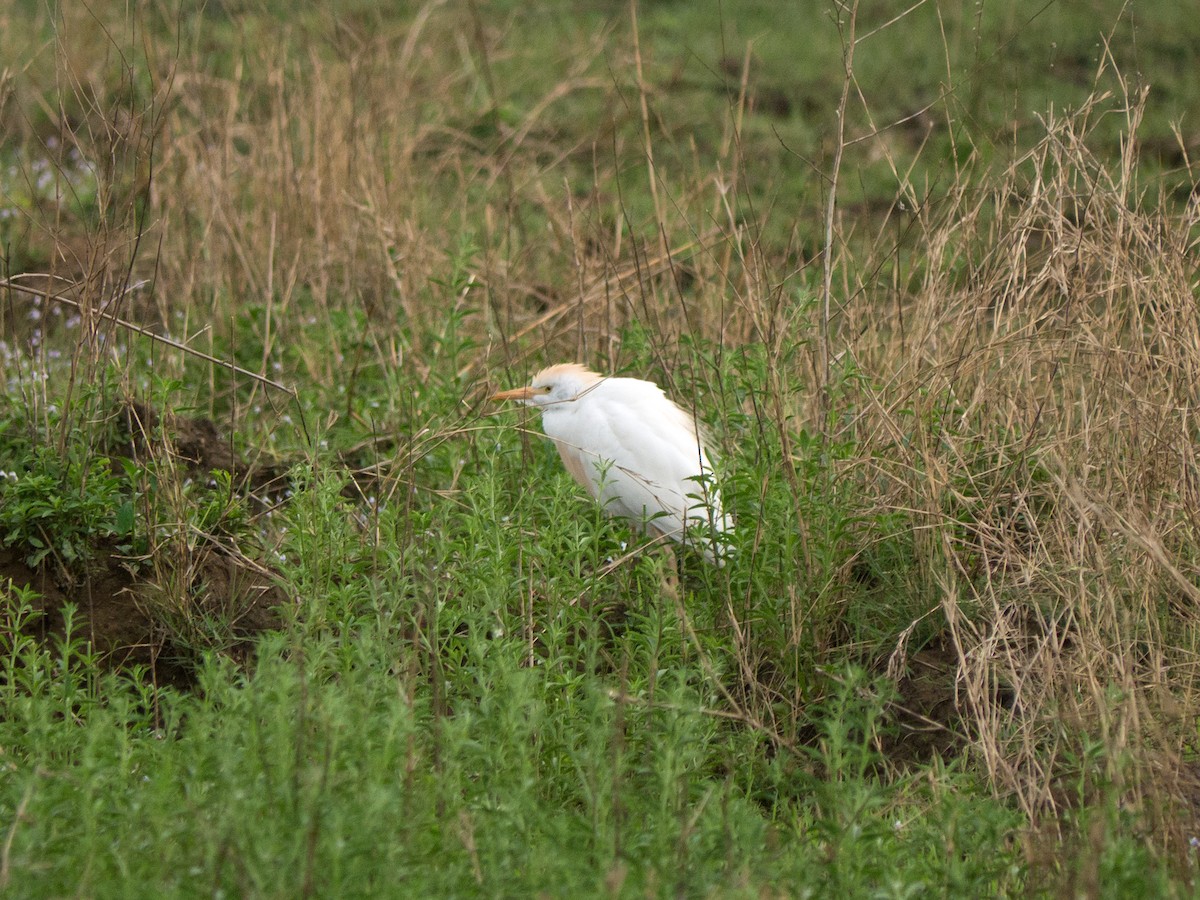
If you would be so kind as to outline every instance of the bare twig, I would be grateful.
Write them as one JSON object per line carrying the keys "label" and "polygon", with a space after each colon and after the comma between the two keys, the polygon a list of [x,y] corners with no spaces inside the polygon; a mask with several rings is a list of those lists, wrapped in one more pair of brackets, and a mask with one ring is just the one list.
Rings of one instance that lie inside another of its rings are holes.
{"label": "bare twig", "polygon": [[[287,394],[297,400],[297,395],[294,389],[261,375],[245,369],[231,362],[217,358],[116,316],[100,310],[91,310],[90,312],[123,328],[210,363],[230,370]],[[76,300],[61,293],[32,287],[18,283],[16,279],[24,277],[39,278],[51,278],[61,281],[65,279],[43,274],[25,274],[0,280],[0,288],[9,289],[32,296],[42,297],[46,300],[64,304],[83,311],[83,306]],[[143,286],[144,281],[128,287],[126,294]],[[66,282],[68,287],[75,286],[70,282]]]}
{"label": "bare twig", "polygon": [[837,139],[833,162],[829,178],[825,220],[823,251],[822,312],[820,324],[820,362],[822,382],[822,421],[829,413],[832,357],[830,325],[832,307],[833,253],[834,224],[837,202],[837,192],[843,153],[846,146],[846,112],[854,79],[853,62],[856,39],[855,33],[859,0],[853,0],[848,9],[848,21],[843,21],[841,13],[847,9],[843,3],[837,4],[838,27],[843,39],[843,85],[837,111]]}

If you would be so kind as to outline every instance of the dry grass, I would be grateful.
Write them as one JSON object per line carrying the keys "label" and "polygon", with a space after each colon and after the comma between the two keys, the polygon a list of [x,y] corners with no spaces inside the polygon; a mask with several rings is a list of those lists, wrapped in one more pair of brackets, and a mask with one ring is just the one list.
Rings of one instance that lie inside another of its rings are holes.
{"label": "dry grass", "polygon": [[[1049,115],[1039,144],[980,190],[956,194],[931,215],[917,211],[926,255],[909,275],[904,301],[890,314],[864,301],[846,310],[847,353],[868,377],[852,399],[859,412],[850,425],[863,451],[855,466],[880,488],[880,510],[900,511],[910,526],[926,589],[939,602],[959,659],[958,699],[980,760],[997,790],[1015,795],[1035,821],[1111,789],[1126,808],[1147,811],[1178,850],[1197,829],[1195,742],[1197,631],[1200,595],[1197,564],[1200,320],[1196,316],[1196,240],[1200,209],[1193,200],[1183,211],[1138,183],[1136,128],[1146,97],[1095,97],[1070,115]],[[1126,117],[1129,129],[1120,160],[1098,160],[1088,146],[1091,128],[1102,115]]]}

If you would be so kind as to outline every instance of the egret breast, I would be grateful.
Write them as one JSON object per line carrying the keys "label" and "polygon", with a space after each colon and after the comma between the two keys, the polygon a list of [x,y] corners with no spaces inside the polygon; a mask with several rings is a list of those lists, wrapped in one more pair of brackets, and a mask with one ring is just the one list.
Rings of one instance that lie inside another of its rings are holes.
{"label": "egret breast", "polygon": [[554,442],[564,466],[572,477],[587,490],[594,499],[598,499],[595,472],[588,472],[588,464],[583,453],[577,448],[560,440],[554,439]]}

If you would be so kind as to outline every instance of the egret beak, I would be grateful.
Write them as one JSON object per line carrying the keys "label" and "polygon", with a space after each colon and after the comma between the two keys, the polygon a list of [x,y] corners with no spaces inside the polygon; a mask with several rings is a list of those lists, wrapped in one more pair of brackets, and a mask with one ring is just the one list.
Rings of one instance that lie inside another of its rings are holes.
{"label": "egret beak", "polygon": [[518,388],[499,392],[489,396],[488,401],[497,402],[509,400],[517,400],[527,403],[532,399],[532,389],[529,385]]}

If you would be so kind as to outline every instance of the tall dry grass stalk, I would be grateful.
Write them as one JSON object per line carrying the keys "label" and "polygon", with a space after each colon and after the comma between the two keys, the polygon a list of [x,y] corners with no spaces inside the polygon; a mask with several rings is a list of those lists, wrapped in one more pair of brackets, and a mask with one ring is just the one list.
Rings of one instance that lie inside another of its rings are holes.
{"label": "tall dry grass stalk", "polygon": [[[852,394],[861,468],[879,489],[878,510],[901,513],[910,526],[927,593],[939,603],[959,661],[958,700],[978,754],[997,789],[1014,795],[1035,819],[1113,789],[1123,804],[1148,811],[1174,841],[1195,833],[1197,772],[1190,760],[1198,708],[1197,627],[1200,623],[1200,466],[1200,318],[1197,314],[1197,242],[1200,208],[1193,196],[1184,207],[1138,183],[1136,131],[1146,99],[1145,95],[1095,98],[1068,115],[1047,114],[1044,138],[980,191],[951,192],[941,209],[918,211],[920,258],[907,274],[903,301],[890,310],[866,299],[847,309],[845,351],[867,377]],[[1091,144],[1101,116],[1125,117],[1120,157],[1102,160]]]}
{"label": "tall dry grass stalk", "polygon": [[[617,359],[617,336],[635,316],[681,331],[678,311],[663,315],[672,266],[706,247],[712,228],[695,234],[681,210],[666,218],[668,245],[658,248],[657,221],[633,235],[620,201],[608,130],[564,151],[551,143],[555,107],[580,95],[607,95],[601,103],[618,109],[612,78],[599,75],[602,39],[582,58],[571,61],[549,92],[529,103],[518,119],[500,116],[487,85],[488,57],[506,54],[497,35],[431,2],[402,36],[356,33],[346,59],[290,57],[269,41],[253,46],[247,69],[219,79],[180,65],[173,113],[153,191],[164,231],[159,275],[193,299],[186,307],[188,333],[221,326],[220,320],[251,304],[261,308],[264,363],[307,317],[325,321],[334,339],[346,335],[330,318],[348,310],[364,316],[363,337],[370,349],[366,359],[343,347],[303,358],[304,377],[333,384],[355,365],[378,364],[426,378],[436,349],[429,338],[445,332],[448,301],[466,318],[463,332],[486,351],[464,364],[463,375],[486,375],[488,359],[511,365],[535,348],[556,348],[558,355]],[[466,289],[456,298],[443,285],[459,269]],[[572,182],[580,173],[593,177],[593,189],[580,193]],[[693,195],[688,208],[711,201]]]}
{"label": "tall dry grass stalk", "polygon": [[[327,384],[351,381],[360,367],[376,365],[420,380],[429,377],[451,308],[462,335],[481,349],[462,362],[464,384],[498,366],[524,366],[532,355],[600,360],[611,369],[622,366],[621,335],[635,321],[653,334],[663,369],[674,368],[680,335],[701,335],[730,346],[761,338],[778,351],[788,343],[775,318],[787,305],[778,277],[768,275],[755,230],[737,203],[743,171],[736,131],[745,97],[730,112],[720,171],[663,151],[672,168],[647,169],[648,113],[636,105],[638,46],[604,32],[579,37],[587,52],[547,62],[557,70],[538,80],[552,86],[501,110],[494,70],[522,52],[506,44],[503,24],[476,21],[452,4],[429,2],[403,27],[374,30],[352,18],[329,20],[330,47],[266,18],[214,62],[201,20],[172,22],[178,43],[143,41],[142,24],[133,14],[110,21],[84,9],[61,9],[56,20],[58,69],[25,84],[7,120],[20,121],[23,109],[61,107],[62,142],[126,166],[99,173],[101,183],[138,202],[121,221],[108,217],[105,241],[124,241],[119,261],[106,245],[93,254],[73,253],[53,272],[85,285],[96,278],[96,259],[112,257],[128,275],[103,295],[135,281],[152,279],[152,292],[127,317],[224,360],[246,314],[255,316],[255,348],[236,354],[242,367],[273,378],[284,355],[297,378]],[[597,129],[564,145],[555,117],[567,103],[585,106]],[[73,221],[39,221],[52,243],[68,250],[79,236],[97,241],[96,229]],[[233,397],[214,366],[210,395],[220,408],[232,400],[235,416],[261,403],[260,389]],[[625,194],[645,195],[646,178],[662,196],[651,210],[631,210]],[[177,375],[182,355],[164,354],[161,372]],[[127,75],[114,79],[111,57],[122,58]],[[315,330],[329,336],[324,344],[307,340]],[[95,49],[109,29],[107,53]]]}

